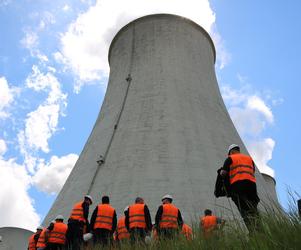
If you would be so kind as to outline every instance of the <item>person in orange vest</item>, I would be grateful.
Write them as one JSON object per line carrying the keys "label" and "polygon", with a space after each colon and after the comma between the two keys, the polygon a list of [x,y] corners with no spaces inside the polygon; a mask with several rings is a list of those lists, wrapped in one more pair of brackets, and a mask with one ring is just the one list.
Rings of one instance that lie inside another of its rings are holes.
{"label": "person in orange vest", "polygon": [[210,209],[206,209],[204,212],[204,216],[202,217],[200,217],[200,228],[205,238],[208,238],[212,236],[217,229],[222,227],[225,223],[225,220],[222,219],[213,215],[211,210]]}
{"label": "person in orange vest", "polygon": [[89,232],[89,223],[88,219],[89,211],[89,207],[93,202],[92,197],[89,195],[85,195],[83,201],[78,202],[74,205],[69,218],[68,223],[67,239],[68,243],[68,247],[73,250],[80,250],[80,246],[82,245],[83,241],[84,227],[86,226]]}
{"label": "person in orange vest", "polygon": [[128,207],[127,206],[124,210],[124,216],[121,216],[118,221],[117,225],[116,236],[116,241],[119,242],[125,241],[129,239],[130,239],[130,234],[126,227],[125,222],[125,215],[128,209]]}
{"label": "person in orange vest", "polygon": [[99,204],[95,209],[92,215],[91,220],[91,229],[93,229],[94,240],[94,244],[101,243],[102,246],[106,246],[113,243],[113,234],[116,229],[117,223],[117,217],[115,209],[110,205],[110,201],[108,196],[103,196],[102,199],[102,204]]}
{"label": "person in orange vest", "polygon": [[138,243],[145,243],[145,238],[148,233],[151,233],[152,225],[151,215],[147,206],[144,202],[144,199],[140,197],[137,197],[134,204],[130,205],[128,209],[125,213],[125,223],[126,227],[130,233],[130,238],[131,244]]}
{"label": "person in orange vest", "polygon": [[183,224],[181,233],[183,234],[186,239],[186,240],[191,241],[192,239],[193,233],[192,229],[188,224],[184,223]]}
{"label": "person in orange vest", "polygon": [[46,250],[47,245],[48,241],[48,235],[49,233],[47,228],[44,228],[40,234],[36,245],[37,250]]}
{"label": "person in orange vest", "polygon": [[183,221],[180,210],[174,205],[172,204],[173,198],[171,195],[166,195],[162,197],[162,202],[163,204],[158,208],[155,219],[155,226],[157,229],[159,238],[172,238],[182,229]]}
{"label": "person in orange vest", "polygon": [[48,228],[49,233],[48,236],[47,250],[61,250],[65,247],[66,241],[66,234],[68,227],[63,221],[64,221],[64,217],[62,215],[58,215],[55,219],[54,223],[51,223],[49,227]]}
{"label": "person in orange vest", "polygon": [[36,245],[39,237],[43,229],[42,225],[41,227],[40,225],[38,228],[37,226],[36,233],[32,234],[29,238],[28,243],[29,241],[28,246],[28,250],[36,250]]}
{"label": "person in orange vest", "polygon": [[221,171],[220,170],[220,175],[224,176],[224,177],[228,175],[230,180],[230,194],[231,198],[236,205],[249,231],[253,231],[256,226],[256,221],[258,216],[258,212],[257,207],[260,200],[257,194],[256,180],[255,175],[255,166],[254,162],[250,156],[241,153],[238,145],[233,144],[228,147],[228,157],[225,161]]}

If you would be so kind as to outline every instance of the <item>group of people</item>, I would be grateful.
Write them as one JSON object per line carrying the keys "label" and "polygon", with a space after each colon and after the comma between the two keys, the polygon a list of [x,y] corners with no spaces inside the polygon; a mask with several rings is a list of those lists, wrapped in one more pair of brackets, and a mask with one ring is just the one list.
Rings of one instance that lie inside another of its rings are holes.
{"label": "group of people", "polygon": [[[78,250],[89,237],[93,238],[94,245],[98,245],[106,246],[115,242],[119,244],[125,241],[132,243],[130,244],[140,243],[144,244],[146,238],[152,236],[153,239],[170,239],[181,235],[188,240],[192,239],[193,235],[191,227],[184,223],[180,210],[173,203],[173,197],[169,195],[162,196],[162,203],[157,210],[154,223],[152,223],[150,212],[142,197],[137,197],[134,203],[124,209],[124,215],[118,221],[116,211],[110,204],[110,200],[108,196],[103,196],[101,203],[97,205],[92,214],[90,224],[88,218],[89,212],[89,208],[93,201],[91,196],[85,195],[83,201],[76,203],[73,207],[67,224],[65,225],[63,216],[59,215],[50,224],[47,228],[38,227],[37,232],[30,237],[28,248],[30,250],[38,250],[67,249]],[[221,178],[229,181],[228,194],[236,205],[249,231],[253,231],[258,215],[257,207],[259,200],[257,195],[255,173],[255,166],[251,157],[240,153],[240,149],[238,145],[232,144],[228,150],[228,157],[225,161],[223,166],[218,172]],[[200,226],[205,238],[210,236],[214,230],[223,225],[225,221],[213,215],[211,210],[206,209],[203,216],[200,219]]]}
{"label": "group of people", "polygon": [[[70,249],[75,250],[80,249],[84,242],[92,238],[94,245],[99,245],[106,246],[114,244],[121,244],[126,242],[132,244],[145,244],[147,240],[171,239],[175,237],[182,237],[187,240],[192,240],[193,236],[192,228],[188,224],[184,223],[180,210],[172,203],[173,199],[172,195],[166,195],[162,197],[162,203],[159,207],[156,214],[154,223],[152,223],[150,212],[142,197],[137,197],[134,203],[124,209],[124,215],[117,220],[116,210],[110,204],[109,196],[103,196],[101,204],[98,204],[94,210],[89,224],[88,221],[89,207],[92,203],[92,196],[86,195],[83,201],[75,204],[72,210],[67,225],[63,221],[63,216],[59,215],[50,224],[47,228],[38,227],[37,232],[29,238],[28,250],[51,250]],[[223,225],[225,221],[213,215],[211,210],[206,209],[203,217],[200,218],[200,226],[205,237],[209,237],[213,231],[217,229],[219,225]]]}

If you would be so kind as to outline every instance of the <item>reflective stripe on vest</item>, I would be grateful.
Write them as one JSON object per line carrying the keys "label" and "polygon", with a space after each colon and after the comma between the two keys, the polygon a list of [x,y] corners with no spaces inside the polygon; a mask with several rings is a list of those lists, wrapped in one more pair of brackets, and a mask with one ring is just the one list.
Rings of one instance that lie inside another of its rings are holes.
{"label": "reflective stripe on vest", "polygon": [[48,242],[52,243],[63,244],[61,245],[65,244],[66,236],[66,234],[68,226],[62,222],[55,222],[54,225],[53,229],[49,232]]}
{"label": "reflective stripe on vest", "polygon": [[94,229],[99,228],[105,229],[112,230],[113,224],[113,218],[115,210],[115,209],[108,204],[99,204],[98,207],[97,215],[94,226]]}
{"label": "reflective stripe on vest", "polygon": [[146,228],[145,215],[144,210],[145,204],[134,204],[129,207],[129,227],[130,229],[135,228]]}
{"label": "reflective stripe on vest", "polygon": [[43,229],[43,230],[40,235],[38,239],[38,241],[36,247],[39,248],[45,248],[46,246],[46,235],[47,229]]}
{"label": "reflective stripe on vest", "polygon": [[125,225],[125,216],[121,217],[118,221],[117,228],[117,238],[120,240],[125,239],[129,239],[130,237],[130,235]]}
{"label": "reflective stripe on vest", "polygon": [[209,215],[205,216],[201,218],[201,222],[202,228],[204,232],[209,232],[217,228],[217,217],[212,215]]}
{"label": "reflective stripe on vest", "polygon": [[232,163],[230,166],[230,171],[229,175],[230,179],[230,184],[232,184],[237,181],[244,180],[248,180],[254,182],[256,182],[254,171],[253,162],[251,157],[247,155],[241,154],[234,154],[228,156],[232,159]]}
{"label": "reflective stripe on vest", "polygon": [[70,216],[70,219],[81,221],[85,221],[83,208],[82,204],[83,206],[83,201],[76,203],[73,208]]}
{"label": "reflective stripe on vest", "polygon": [[179,211],[177,207],[176,207],[172,204],[163,204],[163,211],[160,223],[159,222],[159,227],[162,228],[177,228],[178,226],[178,215]]}
{"label": "reflective stripe on vest", "polygon": [[34,239],[34,238],[36,234],[34,234],[30,236],[28,242],[29,240],[28,249],[31,250],[36,250],[36,243]]}

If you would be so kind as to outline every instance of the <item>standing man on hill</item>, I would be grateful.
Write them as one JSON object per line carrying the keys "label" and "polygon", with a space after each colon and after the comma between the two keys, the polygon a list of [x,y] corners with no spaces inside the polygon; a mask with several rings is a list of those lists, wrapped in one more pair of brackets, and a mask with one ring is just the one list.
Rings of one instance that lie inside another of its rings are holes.
{"label": "standing man on hill", "polygon": [[256,221],[258,214],[257,206],[260,200],[257,194],[256,180],[255,175],[255,165],[251,157],[247,155],[240,153],[240,149],[238,145],[233,144],[228,147],[228,157],[225,161],[220,174],[224,177],[228,175],[230,180],[230,194],[231,198],[236,205],[249,231],[253,232],[256,225]]}
{"label": "standing man on hill", "polygon": [[130,205],[128,209],[125,213],[125,223],[126,227],[130,233],[130,240],[132,244],[135,243],[143,243],[144,245],[146,234],[150,232],[151,232],[152,227],[152,223],[150,214],[149,210],[147,206],[144,202],[144,199],[140,197],[137,197],[134,204]]}
{"label": "standing man on hill", "polygon": [[85,227],[89,229],[88,214],[89,216],[89,207],[92,203],[92,197],[89,195],[85,195],[83,201],[78,202],[74,205],[69,218],[68,223],[68,229],[67,233],[68,245],[72,250],[80,250],[80,247],[83,242],[83,236]]}
{"label": "standing man on hill", "polygon": [[172,238],[182,229],[183,221],[180,210],[174,205],[172,204],[173,198],[171,195],[166,195],[162,197],[162,202],[163,204],[158,208],[155,219],[155,225],[158,231],[159,238]]}
{"label": "standing man on hill", "polygon": [[95,209],[92,215],[91,220],[91,229],[93,229],[94,239],[94,244],[99,243],[103,246],[103,247],[113,243],[113,234],[116,229],[117,223],[117,217],[115,209],[110,205],[110,201],[108,196],[103,196],[102,199],[102,204],[99,204]]}

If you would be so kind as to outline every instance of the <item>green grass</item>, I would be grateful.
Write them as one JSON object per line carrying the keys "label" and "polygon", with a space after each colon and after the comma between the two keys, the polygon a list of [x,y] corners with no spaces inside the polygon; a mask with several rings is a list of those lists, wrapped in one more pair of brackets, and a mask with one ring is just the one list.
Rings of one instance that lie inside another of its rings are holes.
{"label": "green grass", "polygon": [[[128,244],[124,244],[119,247],[115,247],[110,249],[163,249],[234,249],[240,249],[245,250],[250,249],[259,250],[272,249],[270,250],[287,249],[291,250],[296,249],[301,249],[301,220],[296,211],[294,212],[285,213],[277,211],[268,211],[260,214],[259,227],[260,228],[253,233],[251,235],[239,221],[227,221],[225,225],[221,230],[217,231],[215,236],[205,240],[197,226],[193,226],[194,236],[193,240],[188,241],[181,237],[171,240],[153,241],[147,245],[140,245],[132,246]],[[99,247],[87,247],[86,249],[92,250],[103,249]]]}

